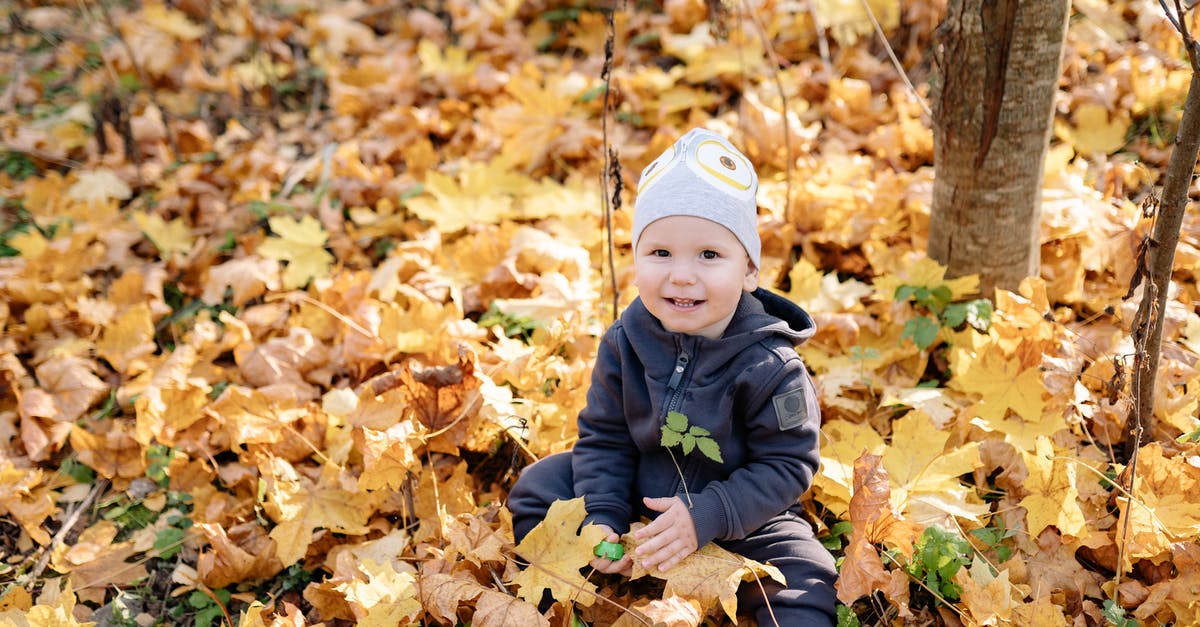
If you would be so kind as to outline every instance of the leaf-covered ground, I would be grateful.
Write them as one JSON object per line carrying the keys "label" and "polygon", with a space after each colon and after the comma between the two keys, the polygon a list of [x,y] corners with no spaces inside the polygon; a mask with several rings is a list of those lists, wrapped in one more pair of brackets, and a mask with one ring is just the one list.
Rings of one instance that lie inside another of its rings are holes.
{"label": "leaf-covered ground", "polygon": [[[1179,247],[1155,405],[1159,428],[1130,469],[1113,460],[1130,412],[1132,277],[1153,216],[1151,196],[1166,163],[1189,77],[1178,36],[1153,0],[1074,0],[1045,181],[1041,273],[1015,293],[977,294],[971,277],[951,280],[924,255],[933,172],[931,123],[925,108],[933,33],[946,7],[936,0],[783,1],[620,3],[611,23],[597,6],[569,1],[273,2],[179,0],[175,2],[22,3],[0,7],[0,327],[0,625],[118,624],[549,624],[573,608],[593,624],[728,624],[729,586],[771,570],[721,555],[668,579],[579,576],[592,538],[549,529],[518,559],[503,499],[522,466],[572,444],[598,336],[632,294],[628,256],[631,189],[642,166],[688,128],[702,124],[728,134],[759,168],[764,284],[806,306],[820,326],[802,352],[821,386],[824,466],[805,504],[822,538],[840,561],[841,624],[1185,625],[1200,622],[1200,464],[1198,455],[1200,221],[1189,213]],[[905,87],[863,7],[869,5],[917,90]],[[545,586],[562,602],[543,617],[530,600]]]}

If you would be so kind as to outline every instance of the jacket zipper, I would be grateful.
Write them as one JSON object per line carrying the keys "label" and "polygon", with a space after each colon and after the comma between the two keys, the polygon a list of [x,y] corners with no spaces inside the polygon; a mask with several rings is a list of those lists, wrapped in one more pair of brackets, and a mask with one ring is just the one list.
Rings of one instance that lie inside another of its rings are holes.
{"label": "jacket zipper", "polygon": [[[667,385],[670,396],[666,405],[666,414],[677,410],[682,405],[683,389],[683,377],[691,360],[691,356],[686,348],[681,348],[676,358],[673,371]],[[683,485],[683,477],[677,477],[671,493],[679,494]],[[680,470],[681,475],[688,471],[690,465],[686,458]],[[665,414],[662,422],[665,424]]]}
{"label": "jacket zipper", "polygon": [[672,392],[666,407],[667,413],[677,410],[681,403],[683,390],[682,381],[683,377],[691,358],[686,349],[681,349],[675,361],[674,369],[668,383],[668,391]]}

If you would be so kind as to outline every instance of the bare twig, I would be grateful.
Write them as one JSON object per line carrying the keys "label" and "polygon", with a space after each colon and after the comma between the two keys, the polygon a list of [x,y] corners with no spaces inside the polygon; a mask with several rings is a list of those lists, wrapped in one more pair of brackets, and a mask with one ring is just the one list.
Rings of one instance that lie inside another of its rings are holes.
{"label": "bare twig", "polygon": [[815,0],[809,0],[808,5],[817,35],[818,43],[818,49],[826,74],[832,75],[832,66],[830,58],[829,46],[823,19],[816,7]]}
{"label": "bare twig", "polygon": [[53,163],[71,168],[79,168],[83,166],[83,163],[72,159],[57,156],[45,151],[34,148],[26,148],[20,147],[4,142],[0,142],[0,151],[19,153],[28,155],[49,163]]}
{"label": "bare twig", "polygon": [[792,147],[792,135],[790,127],[788,99],[780,75],[780,63],[758,14],[749,7],[747,0],[743,0],[742,5],[747,14],[751,16],[764,48],[771,62],[771,74],[781,101],[781,112],[786,159],[785,196],[785,215],[790,215],[791,208],[793,173],[795,158]]}
{"label": "bare twig", "polygon": [[912,84],[906,72],[898,59],[874,13],[867,0],[860,0],[860,1],[870,20],[877,36],[884,47],[895,69],[902,81],[921,107],[926,116],[932,117],[932,113],[928,105]]}
{"label": "bare twig", "polygon": [[613,167],[617,162],[616,153],[610,147],[608,132],[608,121],[610,109],[611,85],[611,73],[614,53],[615,33],[615,14],[619,0],[614,0],[607,14],[606,23],[605,55],[601,73],[601,77],[604,83],[604,90],[601,113],[603,162],[601,175],[602,181],[601,190],[602,202],[605,224],[606,246],[606,256],[612,294],[612,305],[611,318],[614,323],[618,317],[619,297],[615,268],[612,222],[612,211],[620,199],[620,183],[619,176],[610,201],[608,193]]}
{"label": "bare twig", "polygon": [[79,502],[47,546],[41,547],[41,552],[35,565],[26,576],[25,589],[30,590],[47,566],[50,557],[56,547],[64,542],[67,537],[79,521],[83,512],[89,509],[98,496],[106,490],[109,484],[108,479],[100,479],[93,486],[83,501]]}

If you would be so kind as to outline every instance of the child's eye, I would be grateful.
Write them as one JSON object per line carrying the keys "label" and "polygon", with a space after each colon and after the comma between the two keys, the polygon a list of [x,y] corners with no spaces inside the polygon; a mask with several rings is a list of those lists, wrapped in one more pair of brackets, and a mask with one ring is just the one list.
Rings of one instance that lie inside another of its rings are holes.
{"label": "child's eye", "polygon": [[670,255],[669,251],[662,249],[653,249],[650,254],[656,257],[669,257]]}
{"label": "child's eye", "polygon": [[712,260],[717,258],[720,256],[718,252],[711,250],[705,250],[701,252],[701,257],[706,260]]}

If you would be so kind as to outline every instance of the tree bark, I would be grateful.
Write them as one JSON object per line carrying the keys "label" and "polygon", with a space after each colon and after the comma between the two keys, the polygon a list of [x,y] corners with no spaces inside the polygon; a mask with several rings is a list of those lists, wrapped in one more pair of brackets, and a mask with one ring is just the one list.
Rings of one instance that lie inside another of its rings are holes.
{"label": "tree bark", "polygon": [[1014,290],[1023,278],[1039,274],[1040,207],[1045,157],[1052,127],[1054,101],[1061,70],[1061,54],[1070,0],[949,0],[946,17],[938,29],[936,60],[939,72],[932,96],[934,105],[935,177],[928,247],[929,256],[946,266],[951,277],[979,273],[982,296],[991,298],[996,287]]}

